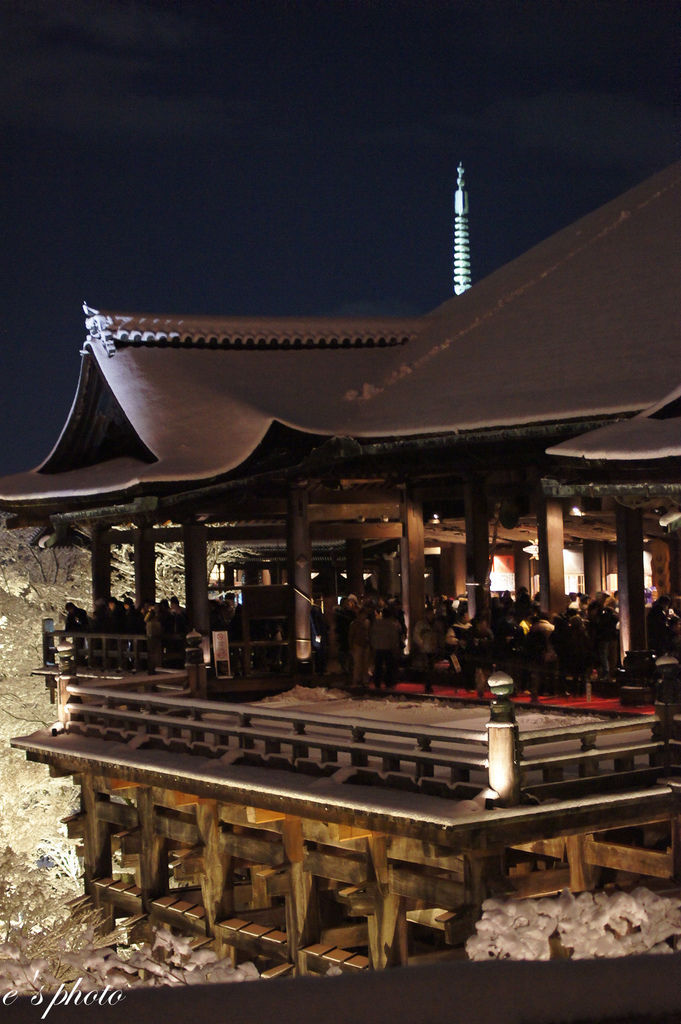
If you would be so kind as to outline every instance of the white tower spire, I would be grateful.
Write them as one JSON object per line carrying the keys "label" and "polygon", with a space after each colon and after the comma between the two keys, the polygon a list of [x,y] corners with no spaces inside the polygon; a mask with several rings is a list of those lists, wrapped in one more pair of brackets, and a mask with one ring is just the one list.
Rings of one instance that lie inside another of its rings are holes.
{"label": "white tower spire", "polygon": [[457,169],[457,188],[455,194],[454,246],[453,253],[453,285],[455,294],[460,295],[471,287],[470,250],[470,245],[468,221],[468,194],[465,188],[464,169],[460,162]]}

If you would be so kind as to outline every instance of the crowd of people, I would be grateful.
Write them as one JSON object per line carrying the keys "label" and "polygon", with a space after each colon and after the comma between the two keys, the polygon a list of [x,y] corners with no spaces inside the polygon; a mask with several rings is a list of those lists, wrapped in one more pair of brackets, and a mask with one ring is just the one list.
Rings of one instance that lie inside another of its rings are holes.
{"label": "crowd of people", "polygon": [[188,628],[186,612],[176,596],[156,602],[147,602],[138,607],[130,596],[126,595],[121,599],[111,597],[107,600],[102,598],[97,599],[90,614],[70,601],[66,603],[64,629],[71,633],[89,632],[98,634],[137,635],[149,634],[149,623],[154,622],[159,626],[158,632],[164,635],[186,636]]}
{"label": "crowd of people", "polygon": [[[491,664],[513,668],[520,686],[534,692],[580,691],[588,679],[608,685],[615,679],[620,662],[618,594],[568,595],[564,612],[551,617],[542,611],[538,594],[533,600],[526,588],[520,587],[514,597],[509,591],[493,597],[483,611],[471,619],[466,600],[440,597],[428,602],[420,619],[413,626],[408,646],[405,615],[399,598],[386,599],[371,591],[360,600],[354,593],[342,598],[332,615],[324,614],[319,601],[311,604],[310,627],[314,673],[324,676],[333,650],[350,685],[394,688],[400,668],[407,664],[411,674],[423,677],[427,691],[431,689],[435,667],[446,671],[456,685],[481,690]],[[70,601],[65,604],[65,631],[147,636],[156,645],[163,643],[165,651],[182,651],[189,626],[186,612],[176,596],[137,607],[132,597],[97,599],[91,615]],[[670,654],[681,660],[681,604],[664,594],[652,603],[647,616],[648,647],[656,656]],[[210,631],[226,630],[233,644],[242,642],[242,606],[230,595],[209,602]],[[268,639],[283,665],[284,625],[278,620],[260,639]]]}
{"label": "crowd of people", "polygon": [[[551,617],[542,611],[539,595],[532,599],[527,589],[521,586],[514,597],[508,592],[492,597],[488,607],[471,619],[466,600],[440,597],[427,604],[422,617],[415,623],[410,639],[409,670],[412,675],[422,674],[427,692],[431,689],[435,666],[446,671],[456,685],[482,690],[491,664],[512,668],[520,687],[534,693],[583,692],[588,679],[606,689],[616,680],[620,662],[618,595],[600,592],[592,596],[577,593],[566,596],[566,610]],[[372,594],[360,602],[354,594],[344,598],[336,612],[335,623],[339,660],[353,685],[366,685],[371,678],[377,687],[394,685],[399,665],[405,661],[406,632],[404,616],[399,600],[384,601]],[[675,607],[671,597],[663,596],[654,601],[648,613],[648,646],[655,655],[670,654],[681,659],[681,605]]]}

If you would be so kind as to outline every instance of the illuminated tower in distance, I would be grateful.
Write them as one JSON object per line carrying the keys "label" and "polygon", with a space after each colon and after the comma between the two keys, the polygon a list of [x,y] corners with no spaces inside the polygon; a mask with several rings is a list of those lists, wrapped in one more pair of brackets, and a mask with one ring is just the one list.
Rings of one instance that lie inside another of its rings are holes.
{"label": "illuminated tower in distance", "polygon": [[460,295],[471,287],[470,246],[468,219],[468,194],[465,188],[464,169],[460,162],[457,169],[457,188],[455,194],[454,246],[453,251],[453,287],[455,295]]}

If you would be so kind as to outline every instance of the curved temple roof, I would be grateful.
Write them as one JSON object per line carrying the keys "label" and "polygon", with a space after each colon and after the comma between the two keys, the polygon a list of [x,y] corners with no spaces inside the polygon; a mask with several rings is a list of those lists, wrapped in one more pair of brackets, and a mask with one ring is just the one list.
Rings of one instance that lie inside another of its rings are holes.
{"label": "curved temple roof", "polygon": [[613,423],[566,441],[547,449],[548,453],[563,456],[605,461],[656,460],[681,456],[681,385],[662,400],[634,417]]}
{"label": "curved temple roof", "polygon": [[[0,480],[0,500],[10,502],[68,495],[100,495],[164,481],[209,480],[241,466],[276,420],[301,432],[362,438],[467,432],[484,428],[632,414],[662,400],[674,379],[680,339],[681,164],[675,165],[555,235],[426,316],[412,319],[228,318],[138,315],[88,310],[85,361],[93,361],[133,433],[150,454],[147,460],[128,456],[70,469],[58,455],[87,403],[77,395],[63,434],[42,468]],[[604,428],[608,432],[634,430],[633,422]],[[568,444],[551,451],[572,455]]]}

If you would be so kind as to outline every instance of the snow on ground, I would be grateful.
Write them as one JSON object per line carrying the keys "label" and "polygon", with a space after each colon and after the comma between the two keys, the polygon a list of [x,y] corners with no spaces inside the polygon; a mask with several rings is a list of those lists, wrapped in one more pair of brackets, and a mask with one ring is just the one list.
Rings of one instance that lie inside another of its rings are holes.
{"label": "snow on ground", "polygon": [[576,897],[566,889],[557,897],[515,900],[489,899],[483,903],[483,915],[476,925],[476,934],[467,941],[466,952],[470,959],[548,960],[556,956],[569,956],[573,959],[604,957],[619,957],[647,952],[668,953],[681,948],[681,900],[658,895],[642,886],[629,893],[583,892]]}
{"label": "snow on ground", "polygon": [[[292,689],[264,699],[256,703],[312,713],[326,710],[319,705],[332,704],[328,711],[334,715],[385,721],[393,721],[411,725],[424,724],[479,729],[489,720],[489,707],[479,705],[455,706],[436,699],[408,700],[393,695],[374,699],[352,699],[345,690],[296,685]],[[586,724],[608,720],[604,717],[591,714],[577,715],[554,712],[525,711],[519,708],[515,714],[521,731]]]}

